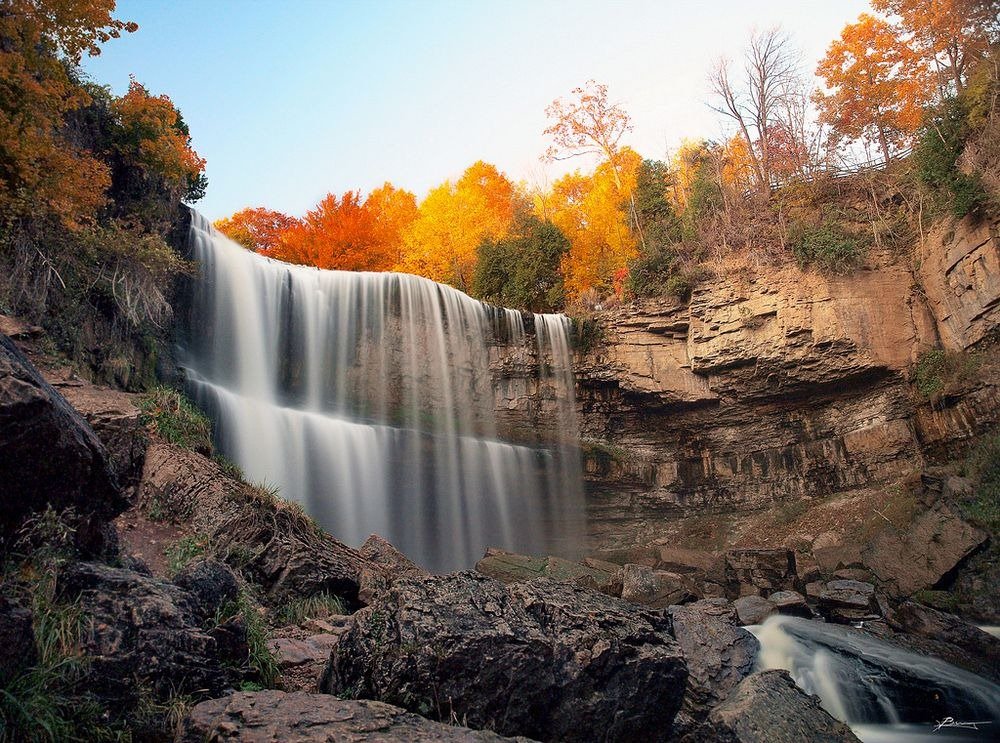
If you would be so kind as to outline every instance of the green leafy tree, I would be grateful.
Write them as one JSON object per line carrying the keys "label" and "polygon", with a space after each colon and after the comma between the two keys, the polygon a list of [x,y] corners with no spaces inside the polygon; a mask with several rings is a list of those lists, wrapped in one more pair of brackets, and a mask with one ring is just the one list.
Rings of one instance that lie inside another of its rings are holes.
{"label": "green leafy tree", "polygon": [[564,289],[560,267],[562,259],[570,250],[570,242],[554,223],[541,219],[525,210],[516,217],[514,226],[508,235],[500,239],[485,238],[478,247],[478,258],[473,278],[473,294],[489,302],[539,312],[551,311],[561,308],[564,302]]}

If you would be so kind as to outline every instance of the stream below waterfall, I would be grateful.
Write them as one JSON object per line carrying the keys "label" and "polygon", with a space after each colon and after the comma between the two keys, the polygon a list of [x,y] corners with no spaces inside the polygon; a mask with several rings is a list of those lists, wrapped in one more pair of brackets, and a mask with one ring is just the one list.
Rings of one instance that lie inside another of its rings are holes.
{"label": "stream below waterfall", "polygon": [[[989,740],[1000,739],[1000,685],[935,658],[908,651],[855,628],[786,616],[772,616],[761,625],[748,627],[761,643],[757,664],[760,669],[786,669],[800,688],[819,697],[822,705],[832,716],[847,723],[864,743],[893,743]],[[978,729],[944,726],[936,730],[938,723],[949,717],[960,723],[978,723]]]}
{"label": "stream below waterfall", "polygon": [[[240,467],[248,479],[278,488],[282,497],[297,502],[328,531],[353,546],[377,532],[425,568],[440,572],[471,567],[491,545],[527,553],[567,554],[583,542],[582,482],[570,350],[570,321],[563,315],[528,314],[489,306],[447,286],[407,274],[331,271],[282,263],[251,252],[215,231],[203,216],[193,212],[188,244],[199,269],[190,286],[189,315],[180,322],[178,356],[189,394],[212,419],[218,451]],[[497,398],[495,375],[508,368],[536,370],[523,382],[535,407],[527,410],[531,424],[518,441],[503,440],[498,433],[496,406],[511,401]]]}

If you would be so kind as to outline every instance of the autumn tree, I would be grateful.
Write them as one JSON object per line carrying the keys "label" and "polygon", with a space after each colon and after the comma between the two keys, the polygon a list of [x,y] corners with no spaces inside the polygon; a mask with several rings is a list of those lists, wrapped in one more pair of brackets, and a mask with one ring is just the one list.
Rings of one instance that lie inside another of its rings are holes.
{"label": "autumn tree", "polygon": [[633,193],[627,186],[623,173],[622,147],[621,140],[626,133],[632,130],[631,118],[622,106],[608,102],[607,86],[591,80],[582,87],[573,88],[572,94],[577,98],[572,101],[555,100],[545,111],[552,124],[542,132],[552,138],[553,142],[547,150],[543,159],[550,161],[585,155],[596,155],[607,162],[616,187],[623,200],[628,201],[632,227],[642,243],[643,232]]}
{"label": "autumn tree", "polygon": [[276,254],[281,238],[297,224],[297,220],[280,212],[261,207],[247,207],[226,218],[220,219],[214,222],[214,227],[234,241],[253,251],[267,255]]}
{"label": "autumn tree", "polygon": [[898,19],[900,34],[906,37],[912,47],[927,63],[932,64],[938,73],[943,91],[949,82],[956,94],[963,90],[966,77],[973,61],[982,57],[991,43],[996,41],[1000,32],[1000,0],[872,0],[874,9]]}
{"label": "autumn tree", "polygon": [[560,263],[570,248],[570,242],[553,223],[539,218],[525,208],[519,210],[510,232],[505,236],[498,239],[486,237],[477,248],[478,256],[472,283],[472,294],[487,301],[504,306],[515,307],[535,312],[550,312],[562,308],[565,297]]}
{"label": "autumn tree", "polygon": [[388,269],[397,266],[402,258],[403,241],[404,235],[416,220],[418,215],[416,199],[413,193],[396,187],[387,182],[369,194],[365,201],[365,208],[372,214],[373,248],[378,257],[378,264]]}
{"label": "autumn tree", "polygon": [[753,34],[744,55],[741,69],[736,71],[728,58],[719,60],[710,74],[709,82],[716,101],[711,107],[733,121],[740,136],[744,139],[753,168],[758,189],[763,194],[769,194],[774,180],[775,157],[773,135],[777,131],[793,131],[783,116],[787,113],[790,100],[801,88],[798,52],[792,47],[789,37],[778,28]]}
{"label": "autumn tree", "polygon": [[0,10],[0,210],[7,222],[41,210],[54,215],[69,227],[77,227],[93,220],[97,209],[104,203],[104,193],[110,182],[108,168],[82,146],[73,143],[66,127],[66,115],[90,103],[90,97],[71,72],[85,55],[99,55],[101,43],[137,29],[136,24],[113,18],[115,0],[5,0]]}
{"label": "autumn tree", "polygon": [[536,211],[550,219],[570,241],[571,247],[563,262],[564,280],[567,295],[571,300],[590,290],[603,294],[610,294],[615,289],[615,276],[625,274],[628,265],[639,253],[636,236],[630,226],[636,223],[629,218],[630,205],[622,197],[622,193],[634,193],[642,158],[628,147],[619,149],[617,170],[608,160],[600,163],[591,175],[574,172],[554,182],[551,193],[543,199],[536,200]]}
{"label": "autumn tree", "polygon": [[433,189],[419,206],[417,218],[404,233],[402,257],[398,266],[399,270],[417,274],[467,290],[471,285],[477,257],[477,247],[486,238],[497,240],[506,235],[513,222],[515,203],[515,189],[509,179],[493,165],[479,161],[468,168],[456,182],[447,181]]}
{"label": "autumn tree", "polygon": [[347,191],[340,197],[331,193],[324,198],[300,220],[283,233],[273,253],[274,257],[285,261],[335,270],[374,271],[387,269],[376,249],[373,214],[364,206],[358,191]]}
{"label": "autumn tree", "polygon": [[868,14],[862,14],[855,23],[846,26],[838,39],[831,44],[817,69],[817,75],[824,80],[829,93],[818,92],[815,99],[820,112],[820,120],[829,125],[839,134],[849,139],[877,143],[885,161],[889,160],[893,151],[905,143],[920,124],[923,109],[930,92],[925,67],[917,55],[898,37],[895,29],[886,21]]}

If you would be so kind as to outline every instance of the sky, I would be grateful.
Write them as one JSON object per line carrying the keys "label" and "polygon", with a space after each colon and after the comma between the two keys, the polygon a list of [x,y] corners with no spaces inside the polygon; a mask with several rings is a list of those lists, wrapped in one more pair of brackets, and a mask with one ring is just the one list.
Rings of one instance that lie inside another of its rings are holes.
{"label": "sky", "polygon": [[645,157],[664,158],[686,138],[718,138],[725,132],[719,116],[708,107],[707,74],[719,56],[738,57],[752,31],[781,24],[801,51],[804,71],[810,76],[828,44],[869,5],[863,0],[719,0],[704,3],[673,0],[371,0],[118,0],[117,17],[139,23],[138,32],[106,44],[101,55],[84,63],[90,77],[120,94],[126,91],[131,73],[154,94],[167,93],[182,111],[199,154],[207,159],[208,193],[195,207],[213,220],[247,206],[267,206],[299,217],[327,193],[358,189],[365,193],[388,180],[423,197],[429,189],[481,159],[495,164],[513,180],[544,185],[568,169],[593,165],[583,161],[546,165],[539,161],[547,146],[545,107],[591,78],[608,86],[609,97],[630,112],[634,128],[624,141]]}

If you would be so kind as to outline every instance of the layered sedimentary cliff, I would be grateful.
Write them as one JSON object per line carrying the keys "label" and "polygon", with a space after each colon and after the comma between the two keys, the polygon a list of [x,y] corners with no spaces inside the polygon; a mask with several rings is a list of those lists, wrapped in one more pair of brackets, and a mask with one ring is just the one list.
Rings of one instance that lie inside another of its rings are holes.
{"label": "layered sedimentary cliff", "polygon": [[[1000,380],[984,377],[932,405],[915,393],[910,381],[914,364],[929,349],[963,352],[988,346],[1000,319],[1000,240],[997,222],[975,223],[970,220],[930,231],[912,255],[874,255],[864,268],[832,277],[792,265],[719,273],[696,288],[689,301],[651,300],[597,312],[598,340],[576,357],[577,392],[595,546],[641,541],[657,533],[657,523],[683,512],[753,511],[783,501],[883,486],[962,450],[962,442],[995,425],[1000,417]],[[539,410],[551,403],[524,360],[498,359],[500,419],[512,430],[530,430]]]}

